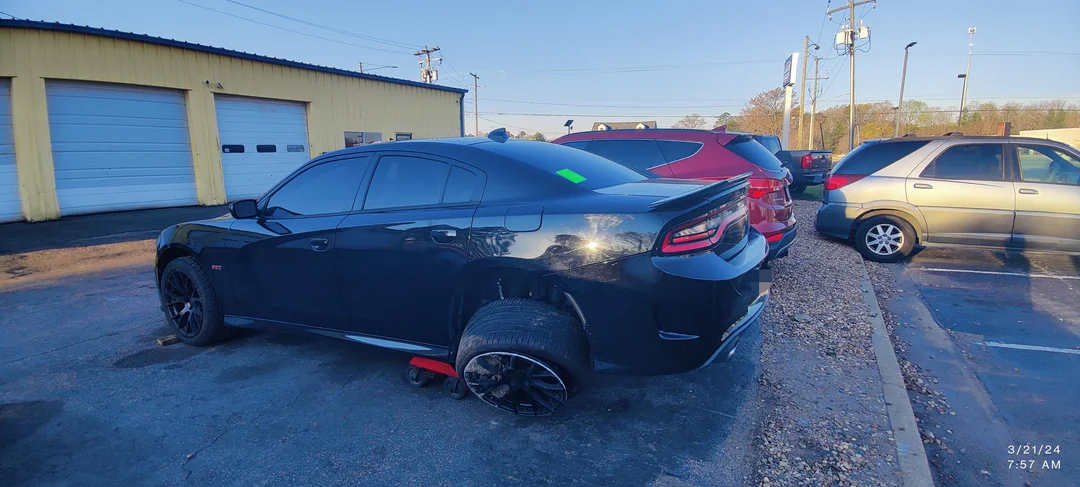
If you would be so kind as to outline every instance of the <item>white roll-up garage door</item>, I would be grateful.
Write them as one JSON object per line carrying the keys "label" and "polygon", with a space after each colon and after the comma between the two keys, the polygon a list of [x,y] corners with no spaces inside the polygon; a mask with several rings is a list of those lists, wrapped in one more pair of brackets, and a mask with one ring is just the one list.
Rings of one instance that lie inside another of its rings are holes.
{"label": "white roll-up garage door", "polygon": [[59,81],[46,81],[46,90],[58,203],[62,215],[159,207],[195,205],[197,200],[184,97],[181,91],[126,85]]}
{"label": "white roll-up garage door", "polygon": [[13,138],[10,96],[10,79],[0,79],[0,222],[5,222],[21,220],[22,216]]}
{"label": "white roll-up garage door", "polygon": [[215,100],[217,121],[222,154],[222,167],[227,201],[249,198],[256,198],[309,159],[307,140],[306,105],[302,103],[222,95],[216,95]]}

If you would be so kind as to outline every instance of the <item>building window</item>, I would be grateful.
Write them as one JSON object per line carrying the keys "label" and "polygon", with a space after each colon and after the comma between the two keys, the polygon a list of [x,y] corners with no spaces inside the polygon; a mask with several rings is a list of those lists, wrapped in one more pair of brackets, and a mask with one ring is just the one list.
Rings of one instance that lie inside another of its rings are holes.
{"label": "building window", "polygon": [[261,144],[256,146],[257,152],[262,153],[271,153],[276,152],[276,145],[270,144]]}
{"label": "building window", "polygon": [[382,134],[379,132],[361,132],[345,131],[344,133],[345,147],[348,148],[382,141]]}
{"label": "building window", "polygon": [[412,133],[407,133],[397,132],[395,135],[395,140],[399,141],[408,140],[412,140],[413,136]]}

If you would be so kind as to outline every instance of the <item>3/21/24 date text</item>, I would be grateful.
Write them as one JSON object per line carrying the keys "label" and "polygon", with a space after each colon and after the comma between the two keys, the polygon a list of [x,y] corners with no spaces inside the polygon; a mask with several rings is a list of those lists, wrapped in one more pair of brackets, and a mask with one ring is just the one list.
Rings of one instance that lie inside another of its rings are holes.
{"label": "3/21/24 date text", "polygon": [[1025,444],[1021,445],[1008,445],[1008,454],[1018,456],[1033,456],[1053,455],[1061,453],[1060,445],[1040,444]]}
{"label": "3/21/24 date text", "polygon": [[1061,460],[1036,460],[1032,459],[1018,460],[1009,459],[1008,462],[1008,469],[1013,470],[1061,470]]}

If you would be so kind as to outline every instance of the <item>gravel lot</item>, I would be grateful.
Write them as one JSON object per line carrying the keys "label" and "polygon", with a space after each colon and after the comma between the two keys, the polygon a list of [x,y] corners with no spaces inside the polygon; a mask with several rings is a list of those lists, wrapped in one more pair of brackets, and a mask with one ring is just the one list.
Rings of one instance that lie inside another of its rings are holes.
{"label": "gravel lot", "polygon": [[882,384],[871,343],[872,330],[858,285],[862,258],[849,245],[822,239],[811,228],[818,202],[796,201],[796,214],[802,228],[789,257],[777,262],[773,299],[762,321],[763,341],[759,400],[765,411],[760,436],[762,442],[756,470],[762,485],[901,485],[893,440],[882,394]]}

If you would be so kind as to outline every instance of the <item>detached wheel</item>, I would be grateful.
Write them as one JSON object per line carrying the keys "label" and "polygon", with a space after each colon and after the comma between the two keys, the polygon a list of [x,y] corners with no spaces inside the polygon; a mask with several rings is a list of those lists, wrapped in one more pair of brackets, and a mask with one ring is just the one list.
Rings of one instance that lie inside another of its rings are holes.
{"label": "detached wheel", "polygon": [[429,382],[432,377],[429,372],[419,367],[411,365],[406,368],[406,381],[412,386],[416,388],[420,388],[425,386]]}
{"label": "detached wheel", "polygon": [[447,377],[444,381],[444,388],[450,397],[457,400],[464,399],[469,393],[469,389],[465,383],[460,378],[452,377]]}
{"label": "detached wheel", "polygon": [[179,339],[189,345],[202,346],[214,343],[227,337],[230,330],[224,323],[218,299],[207,274],[198,261],[191,257],[182,257],[171,261],[164,270],[159,285],[159,291],[167,321],[176,332]]}
{"label": "detached wheel", "polygon": [[896,262],[910,255],[914,248],[916,238],[914,228],[903,219],[888,215],[883,215],[870,218],[860,224],[855,237],[855,245],[858,251],[868,260],[884,263]]}
{"label": "detached wheel", "polygon": [[579,370],[587,359],[587,345],[579,324],[572,316],[541,302],[528,299],[507,299],[490,303],[476,312],[467,325],[460,342],[456,364],[460,376],[471,391],[485,403],[518,415],[543,416],[555,412],[568,400],[572,387],[570,371]]}

